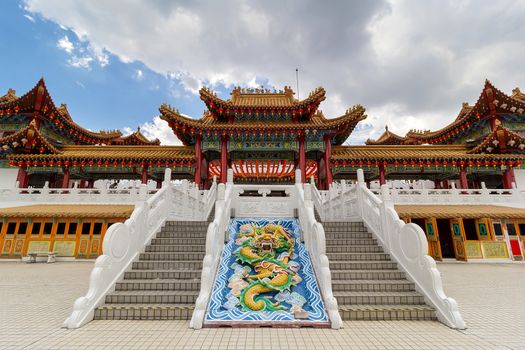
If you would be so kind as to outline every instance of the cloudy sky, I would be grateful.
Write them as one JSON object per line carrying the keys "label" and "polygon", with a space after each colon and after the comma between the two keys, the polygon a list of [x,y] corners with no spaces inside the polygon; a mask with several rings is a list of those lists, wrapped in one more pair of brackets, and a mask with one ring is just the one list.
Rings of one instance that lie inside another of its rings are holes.
{"label": "cloudy sky", "polygon": [[134,130],[138,125],[149,137],[159,137],[165,144],[178,142],[166,124],[156,117],[161,103],[166,101],[191,117],[200,118],[205,107],[198,97],[198,90],[202,85],[212,87],[225,99],[234,85],[249,86],[260,85],[281,88],[285,85],[295,86],[295,68],[300,70],[300,98],[319,85],[327,90],[327,100],[320,106],[327,117],[337,117],[353,104],[362,104],[367,109],[368,119],[363,121],[347,142],[355,144],[380,135],[387,124],[391,130],[402,134],[411,129],[436,129],[452,122],[464,101],[474,103],[479,95],[485,79],[489,79],[499,88],[507,92],[525,81],[523,58],[525,54],[525,1],[499,0],[352,1],[284,0],[179,1],[165,0],[26,0],[21,2],[3,1],[0,5],[0,50],[0,94],[12,86],[22,95],[43,75],[56,104],[67,103],[74,120],[91,130],[110,129]]}

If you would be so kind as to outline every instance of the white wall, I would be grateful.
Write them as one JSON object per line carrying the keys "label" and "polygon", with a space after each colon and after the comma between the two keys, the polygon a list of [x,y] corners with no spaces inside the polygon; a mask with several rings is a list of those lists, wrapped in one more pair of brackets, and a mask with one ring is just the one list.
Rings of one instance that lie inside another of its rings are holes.
{"label": "white wall", "polygon": [[14,188],[18,173],[18,168],[0,168],[0,188]]}
{"label": "white wall", "polygon": [[514,169],[514,172],[516,183],[517,188],[521,189],[525,189],[525,169]]}

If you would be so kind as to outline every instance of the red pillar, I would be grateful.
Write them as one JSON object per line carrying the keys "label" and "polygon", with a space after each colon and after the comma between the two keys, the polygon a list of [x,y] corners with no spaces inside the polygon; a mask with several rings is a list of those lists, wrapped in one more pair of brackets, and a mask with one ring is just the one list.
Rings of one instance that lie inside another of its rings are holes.
{"label": "red pillar", "polygon": [[226,183],[227,181],[228,158],[227,145],[227,136],[223,136],[221,140],[221,167],[220,182],[222,183]]}
{"label": "red pillar", "polygon": [[508,168],[504,171],[503,176],[503,187],[506,189],[512,189],[512,183],[515,183],[515,177],[514,172],[512,168]]}
{"label": "red pillar", "polygon": [[162,179],[157,179],[156,182],[156,188],[159,189],[162,187]]}
{"label": "red pillar", "polygon": [[442,186],[440,186],[444,189],[449,189],[449,187],[448,180],[443,180],[442,182]]}
{"label": "red pillar", "polygon": [[67,166],[63,168],[63,174],[62,184],[61,188],[69,188],[70,172],[69,167]]}
{"label": "red pillar", "polygon": [[330,164],[331,154],[331,140],[329,136],[325,137],[325,167],[326,189],[328,189],[332,182],[333,181],[332,176]]}
{"label": "red pillar", "polygon": [[148,169],[147,165],[144,165],[142,168],[141,179],[141,183],[143,184],[147,184],[148,180]]}
{"label": "red pillar", "polygon": [[460,171],[459,175],[460,187],[462,189],[468,189],[468,184],[467,173],[465,168],[461,168]]}
{"label": "red pillar", "polygon": [[436,179],[435,181],[434,179],[435,189],[441,189],[442,187],[442,181],[438,179]]}
{"label": "red pillar", "polygon": [[380,164],[382,165],[379,165],[379,182],[380,186],[385,185],[386,183],[386,174],[384,165]]}
{"label": "red pillar", "polygon": [[85,179],[81,179],[80,181],[79,188],[86,188],[86,181]]}
{"label": "red pillar", "polygon": [[29,179],[26,168],[26,165],[21,165],[23,166],[20,166],[18,171],[17,180],[19,183],[19,187],[22,188],[27,188],[28,186]]}
{"label": "red pillar", "polygon": [[89,179],[88,182],[87,188],[93,189],[94,188],[94,184],[95,180],[93,179]]}
{"label": "red pillar", "polygon": [[194,181],[197,185],[200,189],[201,187],[201,168],[202,160],[201,139],[202,139],[201,135],[197,135],[196,137],[195,150],[195,168]]}
{"label": "red pillar", "polygon": [[304,136],[299,136],[299,167],[301,171],[301,177],[302,177],[301,181],[304,183],[306,179],[306,164],[305,153]]}

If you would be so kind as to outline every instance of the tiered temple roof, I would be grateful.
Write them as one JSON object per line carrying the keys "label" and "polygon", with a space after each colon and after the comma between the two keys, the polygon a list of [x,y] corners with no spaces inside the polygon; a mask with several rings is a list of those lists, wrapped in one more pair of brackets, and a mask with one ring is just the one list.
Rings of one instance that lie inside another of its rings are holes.
{"label": "tiered temple roof", "polygon": [[513,96],[508,96],[496,88],[487,80],[481,93],[476,103],[472,106],[464,103],[457,117],[453,122],[439,130],[433,131],[417,131],[411,130],[403,137],[392,133],[387,130],[378,140],[368,140],[366,144],[375,145],[398,144],[447,144],[462,143],[472,134],[478,139],[486,135],[477,135],[474,130],[487,128],[487,122],[492,116],[509,114],[522,115],[525,111],[525,100],[519,89],[513,89]]}
{"label": "tiered temple roof", "polygon": [[[307,99],[300,101],[293,99],[293,91],[289,88],[285,88],[284,92],[269,92],[267,88],[255,92],[238,88],[234,89],[230,100],[222,100],[209,90],[202,88],[201,93],[201,98],[207,105],[210,110],[205,112],[202,118],[197,120],[183,115],[167,104],[163,104],[160,108],[161,118],[169,123],[175,133],[187,146],[195,142],[194,136],[206,134],[231,135],[263,134],[282,135],[315,133],[320,130],[330,130],[334,135],[335,144],[340,144],[346,140],[358,122],[366,118],[365,109],[359,105],[349,108],[342,116],[330,119],[325,117],[321,111],[317,110],[319,103],[325,99],[325,89],[319,88],[312,92]],[[255,114],[255,118],[245,118],[246,114]],[[293,118],[296,113],[299,117]]]}
{"label": "tiered temple roof", "polygon": [[[9,89],[6,95],[0,97],[0,123],[10,120],[22,120],[22,124],[28,125],[33,121],[33,125],[38,129],[42,127],[46,127],[61,135],[72,144],[110,144],[114,141],[123,139],[122,134],[119,130],[94,132],[80,126],[74,122],[65,104],[63,104],[57,107],[54,103],[45,84],[44,79],[40,79],[33,89],[18,98],[13,90]],[[159,144],[155,141],[149,141],[143,137],[134,142],[141,144]]]}

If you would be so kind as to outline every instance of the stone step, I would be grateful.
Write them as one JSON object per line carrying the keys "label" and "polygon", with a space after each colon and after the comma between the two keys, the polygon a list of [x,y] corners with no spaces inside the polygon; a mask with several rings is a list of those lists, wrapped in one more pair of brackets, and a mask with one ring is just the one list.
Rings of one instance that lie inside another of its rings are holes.
{"label": "stone step", "polygon": [[364,229],[366,228],[363,222],[334,222],[331,221],[327,222],[322,222],[323,226],[330,227],[344,227],[354,229]]}
{"label": "stone step", "polygon": [[376,240],[377,239],[369,238],[341,238],[337,239],[331,238],[326,238],[326,245],[336,246],[347,245],[376,245],[378,244]]}
{"label": "stone step", "polygon": [[371,233],[367,232],[352,232],[346,231],[334,232],[330,232],[325,230],[325,235],[326,239],[350,239],[348,238],[357,239],[372,239],[373,237]]}
{"label": "stone step", "polygon": [[425,305],[414,305],[412,306],[402,305],[339,305],[339,311],[343,320],[394,320],[429,320],[427,321],[438,320],[434,309]]}
{"label": "stone step", "polygon": [[181,261],[197,260],[201,260],[205,257],[205,252],[179,252],[165,253],[148,252],[139,254],[139,261],[163,260]]}
{"label": "stone step", "polygon": [[415,286],[413,283],[406,280],[332,280],[332,287],[333,291],[358,291],[381,292],[388,292],[393,291],[397,292],[404,291],[415,291]]}
{"label": "stone step", "polygon": [[352,305],[356,306],[361,305],[421,305],[425,304],[424,297],[416,292],[372,292],[368,291],[364,292],[354,291],[333,291],[334,296],[337,300],[339,305]]}
{"label": "stone step", "polygon": [[397,269],[397,263],[390,261],[336,261],[330,260],[329,266],[331,270],[393,270]]}
{"label": "stone step", "polygon": [[189,226],[194,227],[206,227],[210,224],[209,223],[208,221],[167,221],[164,227],[178,227],[182,226],[185,227]]}
{"label": "stone step", "polygon": [[169,261],[151,260],[149,261],[143,261],[133,262],[132,267],[133,270],[192,270],[190,271],[202,269],[202,260],[182,261]]}
{"label": "stone step", "polygon": [[106,304],[95,309],[94,319],[97,320],[187,320],[191,319],[194,308],[193,304],[154,305],[146,304]]}
{"label": "stone step", "polygon": [[197,298],[199,291],[195,291],[116,291],[106,296],[105,300],[106,304],[194,304]]}
{"label": "stone step", "polygon": [[189,226],[166,226],[161,229],[161,232],[206,232],[208,228],[208,225],[196,226],[191,226],[187,225]]}
{"label": "stone step", "polygon": [[171,238],[188,239],[188,240],[197,238],[198,239],[205,239],[206,237],[206,231],[201,230],[195,231],[189,231],[183,230],[185,231],[178,231],[172,232],[162,231],[157,234],[156,238]]}
{"label": "stone step", "polygon": [[364,261],[362,260],[371,261],[390,261],[390,257],[389,254],[383,253],[326,253],[330,261]]}
{"label": "stone step", "polygon": [[401,271],[395,270],[333,270],[331,273],[332,279],[333,281],[340,280],[401,280],[406,278],[405,273]]}
{"label": "stone step", "polygon": [[175,290],[180,291],[184,290],[191,291],[200,291],[200,279],[181,279],[143,280],[135,279],[133,280],[126,280],[119,282],[117,282],[115,290],[118,291],[143,291],[147,290],[156,291],[160,291]]}
{"label": "stone step", "polygon": [[377,245],[326,245],[326,252],[329,253],[383,253],[382,247]]}
{"label": "stone step", "polygon": [[323,229],[324,227],[325,232],[334,233],[340,232],[359,233],[368,233],[368,230],[365,228],[354,228],[342,226],[325,226],[325,224],[323,224]]}
{"label": "stone step", "polygon": [[201,270],[133,270],[125,272],[124,279],[127,280],[149,280],[172,279],[200,279],[201,275]]}
{"label": "stone step", "polygon": [[152,245],[186,245],[184,244],[200,245],[205,246],[206,242],[206,238],[204,237],[202,238],[156,238],[152,239],[151,244]]}
{"label": "stone step", "polygon": [[205,246],[203,245],[176,244],[169,245],[165,244],[163,245],[152,245],[146,246],[145,252],[205,252]]}

